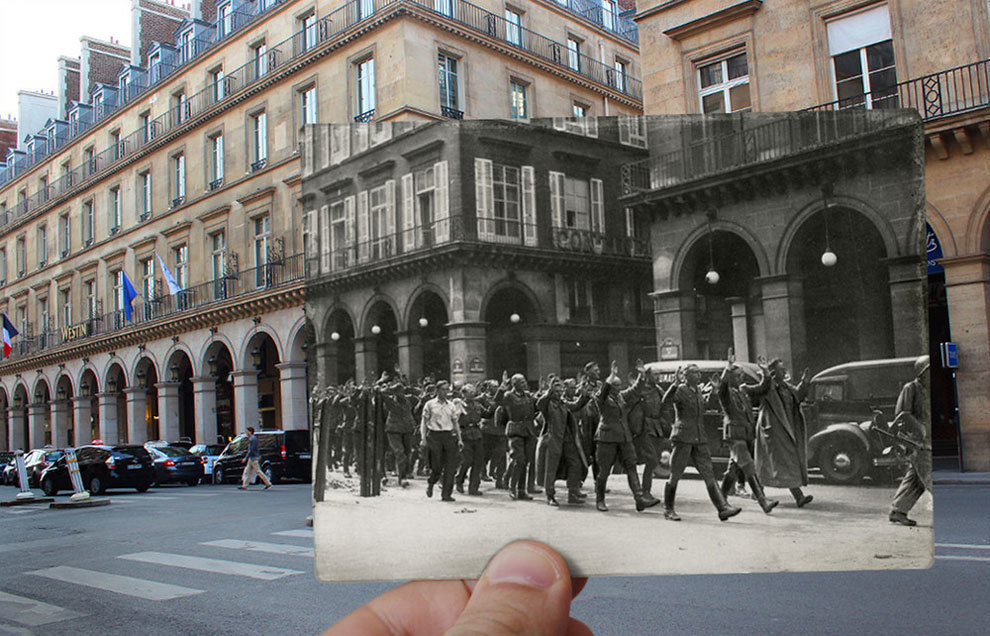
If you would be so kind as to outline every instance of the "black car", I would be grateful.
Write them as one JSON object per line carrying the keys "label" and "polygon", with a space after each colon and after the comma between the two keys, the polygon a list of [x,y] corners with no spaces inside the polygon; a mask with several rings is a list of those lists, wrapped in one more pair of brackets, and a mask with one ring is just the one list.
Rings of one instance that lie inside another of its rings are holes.
{"label": "black car", "polygon": [[63,455],[63,451],[50,447],[44,447],[46,448],[33,450],[25,456],[24,462],[28,480],[29,487],[35,488],[39,486],[41,473],[49,466],[53,464]]}
{"label": "black car", "polygon": [[[134,488],[140,492],[144,492],[149,489],[154,480],[154,470],[150,453],[143,446],[125,445],[110,446],[100,445],[87,445],[75,450],[83,486],[92,495],[99,495],[112,488]],[[70,478],[64,455],[42,472],[40,478],[40,485],[46,495],[52,496],[61,491],[73,489]]]}
{"label": "black car", "polygon": [[183,447],[167,445],[146,445],[146,449],[150,452],[153,460],[155,486],[170,483],[185,483],[191,486],[196,486],[204,475],[203,459],[191,453]]}
{"label": "black car", "polygon": [[[311,463],[312,455],[309,430],[286,431],[274,429],[263,429],[255,433],[258,438],[261,456],[259,466],[273,484],[285,478],[311,481]],[[217,459],[213,467],[213,484],[219,484],[233,482],[239,480],[244,468],[248,447],[248,438],[243,433],[231,441]]]}

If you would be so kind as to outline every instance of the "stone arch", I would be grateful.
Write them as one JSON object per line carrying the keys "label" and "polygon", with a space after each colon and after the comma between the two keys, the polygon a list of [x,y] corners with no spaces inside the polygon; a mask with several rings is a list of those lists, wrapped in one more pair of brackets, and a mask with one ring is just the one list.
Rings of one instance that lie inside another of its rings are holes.
{"label": "stone arch", "polygon": [[168,350],[164,358],[165,362],[163,366],[159,368],[159,375],[160,381],[167,381],[169,374],[169,369],[176,355],[183,352],[188,359],[192,368],[192,373],[195,377],[199,372],[197,365],[197,359],[187,344],[181,342],[172,345]]}
{"label": "stone arch", "polygon": [[259,323],[245,335],[238,351],[238,360],[234,361],[239,364],[239,369],[246,368],[250,362],[250,351],[251,343],[259,334],[265,334],[269,336],[275,345],[277,356],[279,360],[284,360],[284,354],[283,345],[277,331],[272,327],[264,323]]}
{"label": "stone arch", "polygon": [[356,325],[358,324],[355,316],[349,305],[339,302],[330,306],[325,313],[317,326],[318,328],[316,335],[318,342],[325,342],[329,340],[334,327],[331,323],[335,315],[339,313],[344,314],[352,327],[354,327],[355,333],[357,332]]}
{"label": "stone arch", "polygon": [[[223,345],[227,350],[229,354],[233,357],[237,350],[226,334],[219,330],[203,343],[198,357],[199,369],[204,370],[208,370],[208,361],[212,351],[219,345]],[[237,359],[232,359],[235,370],[239,362]]]}
{"label": "stone arch", "polygon": [[56,378],[54,383],[56,394],[61,384],[67,384],[67,397],[71,397],[75,395],[76,391],[72,377],[68,372],[62,371]]}
{"label": "stone arch", "polygon": [[692,250],[697,243],[706,239],[710,232],[725,232],[735,235],[748,245],[756,260],[759,276],[765,276],[770,275],[770,263],[766,251],[761,243],[747,228],[732,221],[717,219],[710,224],[705,223],[694,229],[682,242],[672,262],[669,279],[670,289],[678,289],[685,265]]}
{"label": "stone arch", "polygon": [[34,382],[32,390],[28,397],[32,399],[32,404],[36,393],[38,392],[39,388],[43,389],[47,396],[49,402],[52,398],[52,385],[44,373],[38,375]]}
{"label": "stone arch", "polygon": [[307,353],[303,350],[303,345],[309,346],[307,342],[309,338],[308,332],[315,334],[315,328],[312,322],[308,317],[304,315],[296,321],[288,331],[289,335],[286,340],[287,346],[287,355],[283,362],[294,361],[303,361]]}
{"label": "stone arch", "polygon": [[154,368],[156,377],[161,377],[161,366],[154,353],[147,349],[139,351],[135,358],[134,362],[130,369],[129,377],[136,379],[139,369],[146,365],[141,364],[146,360]]}
{"label": "stone arch", "polygon": [[515,278],[507,278],[497,282],[490,287],[481,305],[480,316],[485,317],[490,309],[489,305],[492,299],[500,292],[506,289],[514,289],[522,293],[528,300],[531,306],[536,313],[536,319],[531,322],[542,323],[547,321],[548,312],[539,298],[527,284]]}
{"label": "stone arch", "polygon": [[88,373],[95,384],[88,387],[91,395],[98,393],[101,386],[100,379],[101,375],[96,368],[91,362],[87,362],[80,368],[78,378],[76,382],[76,386],[81,387],[84,380]]}
{"label": "stone arch", "polygon": [[[860,214],[872,223],[881,237],[887,256],[892,257],[902,254],[902,250],[898,243],[895,232],[889,221],[864,201],[856,198],[840,195],[834,195],[828,199],[828,209],[847,209]],[[806,205],[793,216],[780,240],[775,257],[775,270],[771,273],[778,274],[787,273],[787,261],[794,240],[804,224],[814,215],[824,211],[821,199],[817,198]]]}
{"label": "stone arch", "polygon": [[967,253],[975,254],[983,252],[990,252],[990,186],[988,186],[980,196],[970,215],[966,233],[967,243],[964,248]]}
{"label": "stone arch", "polygon": [[395,317],[397,324],[402,315],[395,300],[389,295],[382,293],[377,293],[367,301],[362,309],[361,314],[360,323],[355,323],[357,337],[363,337],[371,335],[371,329],[372,325],[368,321],[372,319],[371,312],[381,303],[385,304],[392,312]]}
{"label": "stone arch", "polygon": [[110,373],[115,366],[119,368],[122,379],[122,384],[119,388],[123,388],[129,385],[127,370],[127,365],[120,357],[115,355],[109,359],[104,369],[103,379],[105,384]]}
{"label": "stone arch", "polygon": [[424,293],[431,292],[435,294],[442,300],[448,316],[449,317],[451,313],[451,305],[450,300],[445,291],[439,286],[431,282],[424,282],[412,291],[405,305],[405,313],[400,319],[400,325],[404,325],[407,330],[419,317],[412,314],[414,306],[419,299]]}
{"label": "stone arch", "polygon": [[959,255],[959,247],[957,243],[955,235],[941,211],[932,202],[926,202],[927,211],[926,220],[937,236],[943,251],[943,257],[954,257]]}

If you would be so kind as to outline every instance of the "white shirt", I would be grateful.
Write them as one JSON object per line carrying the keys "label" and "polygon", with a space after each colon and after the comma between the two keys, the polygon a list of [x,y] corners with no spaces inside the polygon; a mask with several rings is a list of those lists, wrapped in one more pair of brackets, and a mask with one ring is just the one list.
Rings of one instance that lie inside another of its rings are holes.
{"label": "white shirt", "polygon": [[442,402],[436,397],[427,402],[424,406],[422,416],[423,420],[423,424],[427,430],[438,431],[453,431],[460,415],[465,409],[459,400],[452,400],[448,399]]}

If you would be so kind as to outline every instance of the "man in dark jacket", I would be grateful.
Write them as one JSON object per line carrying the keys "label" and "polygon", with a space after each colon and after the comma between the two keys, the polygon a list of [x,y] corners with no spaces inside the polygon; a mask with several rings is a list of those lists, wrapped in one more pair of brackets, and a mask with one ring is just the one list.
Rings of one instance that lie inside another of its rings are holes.
{"label": "man in dark jacket", "polygon": [[484,470],[484,454],[483,435],[480,427],[483,420],[494,416],[495,407],[481,400],[472,384],[466,384],[461,391],[463,411],[459,421],[463,442],[460,467],[456,481],[456,488],[459,493],[464,494],[464,482],[470,470],[468,495],[479,496],[483,494],[480,490],[481,475]]}
{"label": "man in dark jacket", "polygon": [[737,471],[741,471],[764,512],[769,514],[779,502],[767,499],[755,471],[755,466],[749,447],[755,438],[755,419],[750,393],[755,392],[765,393],[770,380],[770,371],[762,366],[760,380],[757,385],[741,383],[741,370],[735,363],[734,356],[730,355],[717,389],[717,394],[723,413],[723,437],[730,445],[730,463],[722,482],[721,489],[723,496],[727,497],[735,484]]}
{"label": "man in dark jacket", "polygon": [[659,460],[660,439],[663,437],[661,421],[662,415],[662,393],[656,383],[654,374],[646,369],[642,361],[637,359],[636,368],[639,374],[632,386],[634,390],[629,393],[629,427],[632,435],[638,461],[644,463],[642,482],[643,493],[652,496],[652,486],[653,474]]}
{"label": "man in dark jacket", "polygon": [[892,426],[896,433],[914,443],[904,445],[910,464],[901,482],[893,500],[889,517],[890,522],[906,526],[915,526],[916,522],[906,515],[926,490],[931,490],[932,466],[929,428],[931,419],[930,413],[929,388],[930,363],[929,356],[925,355],[918,358],[914,363],[915,379],[903,386],[895,407],[895,417]]}
{"label": "man in dark jacket", "polygon": [[677,371],[677,376],[663,396],[663,404],[673,404],[675,411],[675,419],[672,430],[673,451],[671,457],[671,475],[665,488],[664,505],[664,515],[667,520],[680,521],[674,507],[678,482],[688,464],[693,464],[704,481],[711,500],[718,511],[719,519],[723,521],[740,513],[740,508],[729,506],[714,477],[711,456],[704,433],[703,420],[705,411],[704,400],[700,388],[701,372],[697,365],[692,364]]}
{"label": "man in dark jacket", "polygon": [[541,449],[544,453],[543,468],[543,483],[548,504],[555,507],[559,505],[555,497],[555,481],[563,475],[568,487],[568,503],[579,505],[586,501],[580,490],[583,468],[588,464],[580,444],[579,432],[574,413],[581,410],[590,399],[590,395],[585,394],[575,401],[566,401],[563,396],[564,390],[564,382],[558,378],[552,378],[548,390],[537,400],[536,407],[543,416],[544,423],[540,438]]}
{"label": "man in dark jacket", "polygon": [[595,437],[598,472],[596,480],[596,509],[606,513],[608,509],[605,503],[605,492],[609,475],[615,462],[620,461],[625,470],[629,486],[635,499],[637,512],[661,503],[657,499],[644,494],[636,467],[636,454],[627,420],[628,412],[627,400],[633,389],[620,392],[621,381],[618,375],[617,363],[613,361],[610,375],[603,383],[596,397],[600,418]]}
{"label": "man in dark jacket", "polygon": [[388,443],[394,457],[397,479],[400,486],[408,487],[407,478],[411,476],[410,462],[414,441],[414,432],[416,425],[412,412],[413,406],[407,395],[405,386],[398,373],[390,377],[384,376],[379,388],[379,395],[387,412],[385,427]]}
{"label": "man in dark jacket", "polygon": [[[506,455],[508,451],[507,438],[505,432],[505,422],[498,416],[503,412],[496,407],[492,417],[482,418],[481,427],[483,443],[485,455],[484,460],[488,476],[494,481],[496,489],[505,489]],[[489,404],[494,404],[493,400],[498,386],[497,382],[490,380],[485,382],[485,390],[482,399]]]}
{"label": "man in dark jacket", "polygon": [[527,475],[530,458],[535,457],[536,439],[534,432],[536,412],[535,399],[527,390],[527,383],[523,374],[514,374],[511,379],[511,392],[509,388],[509,378],[503,372],[503,382],[495,396],[495,404],[503,408],[508,419],[506,430],[509,444],[513,473],[510,477],[510,498],[522,500],[531,500],[532,498],[527,492]]}

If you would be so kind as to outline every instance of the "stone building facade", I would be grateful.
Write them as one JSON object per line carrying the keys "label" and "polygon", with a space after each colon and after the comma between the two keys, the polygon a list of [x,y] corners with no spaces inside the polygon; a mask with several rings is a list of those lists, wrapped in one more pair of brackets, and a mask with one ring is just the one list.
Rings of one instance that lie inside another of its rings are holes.
{"label": "stone building facade", "polygon": [[[396,121],[497,117],[641,112],[638,45],[616,13],[580,12],[574,4],[537,0],[513,4],[513,18],[500,2],[426,1],[236,0],[216,3],[216,21],[206,21],[199,2],[170,40],[147,48],[147,66],[119,63],[112,78],[37,133],[32,153],[8,154],[0,168],[0,308],[19,329],[12,357],[0,363],[0,418],[8,424],[0,448],[34,448],[43,443],[186,438],[210,442],[256,424],[305,429],[306,364],[303,283],[300,129],[307,123],[363,119],[377,126]],[[132,318],[127,321],[123,299],[124,273],[138,291]],[[182,291],[171,293],[163,275],[163,261]]]}
{"label": "stone building facade", "polygon": [[[748,0],[638,0],[636,20],[643,45],[644,106],[646,114],[906,107],[919,111],[925,124],[926,205],[930,250],[941,257],[930,268],[931,351],[933,362],[933,428],[936,456],[956,456],[967,470],[990,470],[990,327],[990,191],[985,177],[990,170],[990,90],[986,79],[990,62],[990,20],[986,1],[928,2],[921,0]],[[947,340],[959,344],[959,368],[944,368],[937,345]]]}
{"label": "stone building facade", "polygon": [[304,227],[307,259],[307,313],[315,327],[319,371],[328,383],[375,377],[396,364],[413,380],[427,375],[471,382],[520,371],[532,382],[551,373],[573,378],[590,359],[605,367],[613,359],[625,370],[634,359],[655,357],[648,291],[650,287],[648,245],[643,232],[619,204],[621,164],[645,157],[645,138],[636,134],[642,122],[635,118],[605,118],[588,122],[561,119],[530,124],[505,121],[466,122],[459,126],[436,123],[408,127],[323,125],[308,128],[303,160]]}

